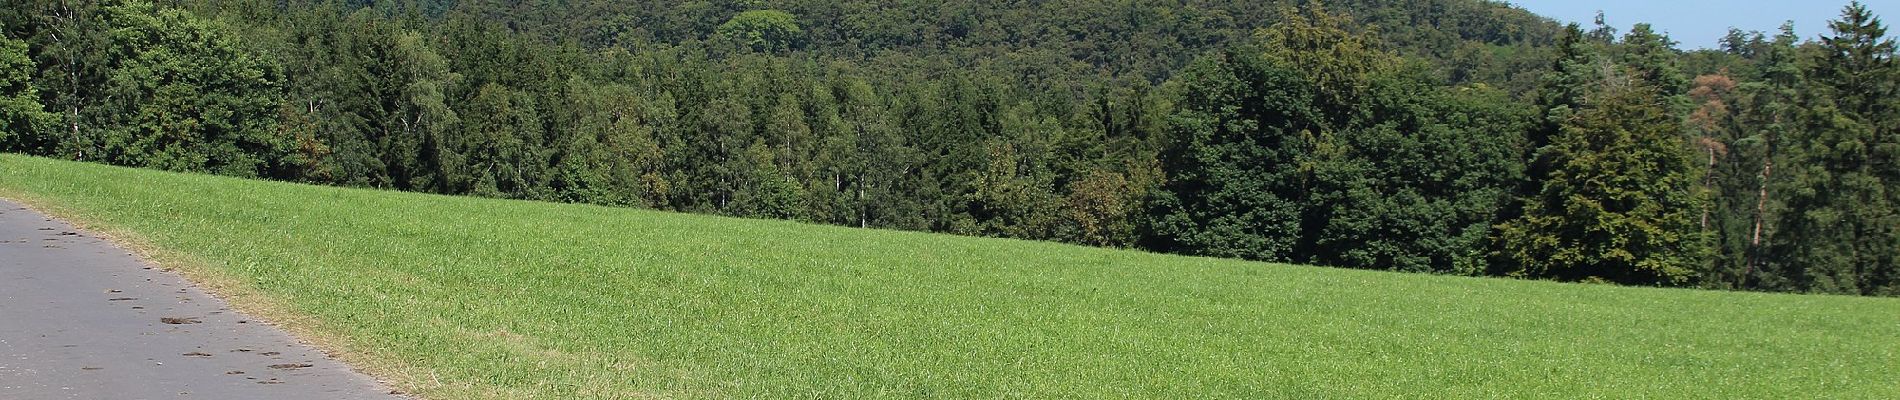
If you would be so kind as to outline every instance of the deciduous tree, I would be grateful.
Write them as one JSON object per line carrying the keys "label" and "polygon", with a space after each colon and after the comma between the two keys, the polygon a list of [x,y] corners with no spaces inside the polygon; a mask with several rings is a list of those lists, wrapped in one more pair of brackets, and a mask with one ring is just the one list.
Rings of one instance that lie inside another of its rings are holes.
{"label": "deciduous tree", "polygon": [[1584,98],[1584,107],[1566,121],[1550,145],[1539,151],[1552,168],[1536,196],[1526,200],[1520,216],[1498,227],[1505,257],[1512,263],[1510,275],[1567,280],[1602,280],[1630,284],[1686,284],[1706,255],[1706,244],[1697,222],[1704,203],[1699,187],[1701,170],[1683,137],[1679,121],[1667,112],[1659,92],[1637,79],[1614,73],[1604,78],[1603,88]]}

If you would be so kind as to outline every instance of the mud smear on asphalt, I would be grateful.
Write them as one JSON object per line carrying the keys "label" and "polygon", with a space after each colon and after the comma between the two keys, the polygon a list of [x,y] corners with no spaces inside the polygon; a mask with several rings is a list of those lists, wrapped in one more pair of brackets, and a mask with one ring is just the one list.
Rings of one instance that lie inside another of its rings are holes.
{"label": "mud smear on asphalt", "polygon": [[159,319],[162,323],[175,325],[192,324],[197,324],[202,322],[196,317],[163,317]]}

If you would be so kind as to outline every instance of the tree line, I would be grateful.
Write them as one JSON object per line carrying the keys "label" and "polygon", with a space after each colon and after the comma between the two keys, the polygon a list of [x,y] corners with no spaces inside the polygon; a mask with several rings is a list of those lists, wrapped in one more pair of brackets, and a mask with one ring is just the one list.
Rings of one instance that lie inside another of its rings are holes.
{"label": "tree line", "polygon": [[1894,43],[1872,11],[1854,2],[1815,40],[1803,40],[1790,25],[1774,33],[1734,31],[1715,49],[1687,51],[1643,23],[1622,34],[1605,23],[1563,26],[1507,5],[1474,0],[1334,3],[1128,0],[1007,3],[895,4],[867,1],[514,2],[25,0],[0,12],[0,150],[122,165],[347,186],[610,205],[856,226],[1056,241],[1177,253],[1403,271],[1732,289],[1880,295],[1900,295],[1900,191],[1888,191],[1900,174]]}

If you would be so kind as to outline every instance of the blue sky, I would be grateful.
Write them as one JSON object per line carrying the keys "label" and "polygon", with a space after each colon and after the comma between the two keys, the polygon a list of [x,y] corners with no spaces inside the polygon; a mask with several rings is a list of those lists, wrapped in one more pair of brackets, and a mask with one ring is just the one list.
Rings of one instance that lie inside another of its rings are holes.
{"label": "blue sky", "polygon": [[[1588,1],[1566,0],[1509,0],[1508,2],[1541,15],[1565,22],[1577,22],[1589,28],[1598,9],[1606,13],[1608,23],[1624,34],[1633,23],[1646,22],[1667,33],[1684,49],[1713,48],[1730,27],[1774,33],[1784,21],[1793,20],[1798,34],[1805,39],[1811,39],[1826,31],[1825,21],[1838,17],[1840,10],[1849,0],[1742,0],[1732,1],[1710,0],[1606,0]],[[1900,0],[1862,0],[1889,28],[1889,35],[1900,34],[1900,29],[1893,29],[1894,22],[1900,21]]]}

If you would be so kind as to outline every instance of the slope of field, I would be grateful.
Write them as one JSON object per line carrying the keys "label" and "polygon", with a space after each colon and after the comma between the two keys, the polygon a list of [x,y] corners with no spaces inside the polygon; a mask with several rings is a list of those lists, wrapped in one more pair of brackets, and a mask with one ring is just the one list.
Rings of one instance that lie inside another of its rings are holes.
{"label": "slope of field", "polygon": [[1873,398],[1900,395],[1900,299],[1715,292],[1383,273],[1183,257],[1032,242],[832,227],[621,209],[321,187],[139,170],[0,155],[0,193],[146,248],[148,254],[254,307],[372,371],[428,398],[542,398],[1217,397],[1522,397]]}

